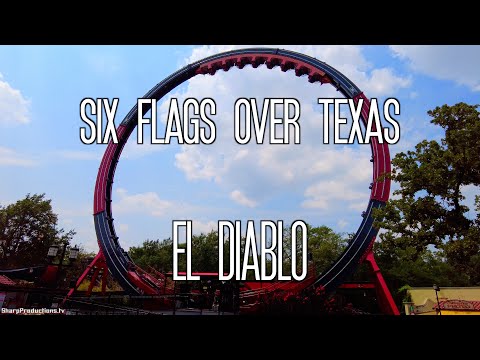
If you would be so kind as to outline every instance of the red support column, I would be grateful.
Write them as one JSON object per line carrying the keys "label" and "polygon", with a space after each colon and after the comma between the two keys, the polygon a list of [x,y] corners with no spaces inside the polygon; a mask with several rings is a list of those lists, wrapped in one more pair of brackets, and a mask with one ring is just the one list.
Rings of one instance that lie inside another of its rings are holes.
{"label": "red support column", "polygon": [[[100,268],[104,268],[104,273],[102,277],[102,281],[106,278],[107,274],[108,268],[106,264],[104,256],[102,251],[100,250],[91,263],[87,267],[82,274],[78,279],[74,287],[70,289],[67,295],[63,300],[61,305],[63,306],[67,300],[71,297],[81,284],[93,268],[96,266],[97,268],[93,276],[92,277],[92,281],[89,287],[89,291],[86,292],[91,293],[91,288],[93,288],[92,284],[94,284]],[[104,291],[103,282],[102,284],[102,291]]]}
{"label": "red support column", "polygon": [[100,270],[101,267],[97,267],[95,270],[90,282],[87,292],[87,296],[91,296],[91,293],[96,283],[96,281],[98,277]]}
{"label": "red support column", "polygon": [[377,295],[377,300],[379,304],[382,313],[390,315],[400,315],[399,311],[396,305],[381,273],[380,269],[377,264],[374,257],[373,253],[370,249],[365,259],[365,260],[369,265],[374,278]]}

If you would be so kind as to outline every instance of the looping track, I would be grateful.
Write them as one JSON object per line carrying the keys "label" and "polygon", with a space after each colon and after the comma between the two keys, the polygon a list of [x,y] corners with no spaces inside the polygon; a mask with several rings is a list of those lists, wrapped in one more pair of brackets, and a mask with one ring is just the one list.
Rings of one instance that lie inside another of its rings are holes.
{"label": "looping track", "polygon": [[[197,75],[213,75],[220,70],[227,71],[234,66],[241,69],[249,64],[254,68],[264,65],[269,69],[279,66],[282,71],[294,70],[296,76],[307,75],[309,83],[330,84],[347,98],[357,100],[364,99],[361,114],[362,120],[365,125],[368,118],[370,102],[356,85],[341,73],[324,62],[302,54],[286,50],[265,48],[253,48],[230,51],[209,57],[182,68],[159,83],[146,94],[144,98],[160,99],[177,86]],[[127,292],[134,294],[158,294],[161,290],[155,278],[137,267],[120,245],[113,221],[111,205],[111,194],[115,171],[122,151],[129,137],[137,125],[138,109],[134,106],[117,129],[119,144],[109,143],[102,159],[97,177],[94,196],[94,222],[99,245],[112,275]],[[378,232],[373,226],[372,210],[384,206],[389,197],[390,187],[390,180],[382,175],[390,172],[390,157],[387,143],[380,144],[375,137],[370,143],[373,162],[373,175],[370,199],[362,221],[354,237],[342,254],[327,271],[311,281],[305,281],[303,288],[312,284],[324,286],[327,291],[335,289],[350,275],[354,272]],[[301,291],[302,285],[296,283],[294,288]],[[144,108],[143,116],[151,108]]]}

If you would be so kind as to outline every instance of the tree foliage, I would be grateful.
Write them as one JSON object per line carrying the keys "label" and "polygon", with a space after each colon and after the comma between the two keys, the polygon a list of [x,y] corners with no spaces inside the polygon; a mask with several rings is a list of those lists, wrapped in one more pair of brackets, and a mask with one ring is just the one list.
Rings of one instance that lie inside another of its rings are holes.
{"label": "tree foliage", "polygon": [[414,150],[398,153],[392,161],[393,168],[391,177],[399,186],[385,208],[375,211],[376,225],[386,230],[375,248],[381,262],[391,278],[412,285],[429,285],[433,282],[455,285],[480,285],[480,236],[479,199],[476,199],[476,219],[469,218],[467,214],[470,209],[464,203],[465,197],[462,192],[466,186],[480,186],[480,122],[478,106],[459,103],[453,106],[443,105],[428,112],[432,123],[441,127],[444,133],[440,141],[432,140],[424,140],[415,146]]}
{"label": "tree foliage", "polygon": [[51,200],[45,198],[45,194],[36,194],[32,195],[28,194],[25,198],[6,206],[0,206],[0,268],[13,268],[26,267],[45,264],[47,252],[51,245],[69,243],[75,233],[73,230],[67,231],[57,227],[58,216],[52,211]]}
{"label": "tree foliage", "polygon": [[[136,264],[143,268],[148,269],[150,267],[162,272],[168,272],[173,270],[173,242],[171,238],[163,240],[147,240],[139,247],[130,247],[129,254]],[[192,263],[192,271],[218,272],[218,234],[213,231],[207,234],[192,235],[192,247],[191,251]],[[185,271],[186,267],[185,256],[179,255],[179,271]],[[180,243],[179,248],[185,248],[185,243]]]}
{"label": "tree foliage", "polygon": [[[324,270],[340,255],[346,243],[344,237],[326,226],[314,227],[307,225],[308,229],[308,248],[307,252],[311,252],[315,263],[317,273]],[[158,270],[167,272],[172,271],[173,263],[173,244],[171,239],[161,240],[147,240],[140,246],[130,248],[129,253],[136,264],[146,269],[150,266]],[[192,271],[218,272],[218,233],[213,231],[207,234],[192,235]],[[283,232],[284,274],[290,271],[291,257],[291,237],[290,228],[286,227]],[[226,266],[228,266],[229,247],[227,238],[224,246],[225,254],[224,261]],[[184,255],[179,258],[179,271],[185,271],[185,267]],[[241,252],[240,257],[243,262],[243,254],[245,239],[241,238]],[[300,250],[301,242],[298,240],[296,252],[300,255]],[[267,273],[270,273],[271,265],[267,262]],[[178,244],[183,247],[186,244]],[[228,271],[228,267],[223,270]],[[299,265],[301,257],[299,256]]]}
{"label": "tree foliage", "polygon": [[[347,237],[342,234],[334,232],[332,229],[326,226],[313,227],[307,223],[308,241],[307,240],[308,246],[307,253],[310,253],[314,262],[316,274],[318,274],[328,269],[339,256],[347,244]],[[292,236],[290,227],[286,227],[283,232],[284,266],[284,274],[291,269],[291,254]],[[297,259],[301,258],[301,242],[297,240]],[[297,239],[301,239],[300,231],[297,235]],[[297,262],[300,267],[301,261],[297,260]]]}
{"label": "tree foliage", "polygon": [[147,270],[150,266],[159,271],[166,272],[171,271],[173,266],[173,259],[172,255],[173,247],[173,243],[171,239],[167,239],[162,241],[158,240],[145,240],[142,245],[137,247],[130,247],[129,254],[133,261],[142,268]]}

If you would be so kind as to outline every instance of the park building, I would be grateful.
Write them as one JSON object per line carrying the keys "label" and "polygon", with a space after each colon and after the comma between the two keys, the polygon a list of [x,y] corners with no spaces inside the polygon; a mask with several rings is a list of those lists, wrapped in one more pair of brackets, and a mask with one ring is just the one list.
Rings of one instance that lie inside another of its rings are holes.
{"label": "park building", "polygon": [[407,292],[405,301],[403,302],[406,315],[480,315],[480,287],[422,287],[410,288]]}

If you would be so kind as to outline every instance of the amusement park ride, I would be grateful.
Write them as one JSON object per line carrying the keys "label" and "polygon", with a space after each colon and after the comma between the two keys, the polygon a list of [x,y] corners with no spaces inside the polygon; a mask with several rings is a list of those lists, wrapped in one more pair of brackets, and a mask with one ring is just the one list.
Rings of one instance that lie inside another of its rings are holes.
{"label": "amusement park ride", "polygon": [[[398,310],[376,263],[371,249],[378,231],[373,225],[372,209],[383,207],[389,198],[390,188],[390,179],[382,175],[390,172],[390,157],[388,145],[373,137],[370,143],[372,152],[373,174],[370,197],[367,209],[362,215],[363,219],[355,235],[339,258],[324,272],[317,276],[312,272],[302,281],[273,281],[259,287],[258,282],[244,282],[239,291],[241,310],[257,311],[261,298],[283,291],[298,293],[308,288],[322,287],[327,293],[339,288],[356,270],[363,261],[370,266],[381,311],[386,314],[399,315]],[[117,129],[118,143],[109,142],[100,165],[95,186],[94,201],[94,223],[100,249],[97,255],[77,281],[75,287],[71,288],[65,300],[69,299],[87,276],[93,272],[89,293],[102,272],[106,275],[107,269],[126,292],[133,295],[157,295],[168,294],[174,290],[166,286],[166,274],[147,272],[136,265],[120,245],[114,226],[111,203],[112,199],[111,195],[116,167],[123,149],[129,137],[137,125],[138,110],[136,105],[130,111]],[[306,75],[309,83],[330,84],[347,98],[352,99],[357,103],[360,99],[364,99],[361,114],[362,121],[366,126],[370,105],[369,100],[357,86],[341,73],[324,62],[302,54],[286,50],[266,48],[253,48],[230,51],[212,56],[189,65],[177,71],[152,88],[143,98],[148,99],[160,99],[180,84],[197,75],[214,75],[219,70],[227,71],[234,66],[241,69],[248,65],[256,68],[263,64],[269,69],[279,66],[282,71],[294,70],[296,76]],[[105,275],[102,279],[102,291],[106,289]],[[150,109],[144,106],[142,116]],[[344,284],[353,287],[358,285]]]}

